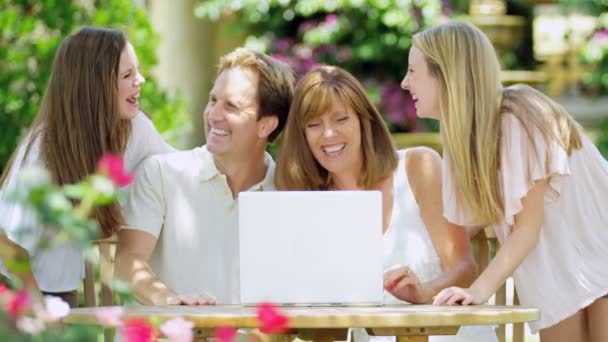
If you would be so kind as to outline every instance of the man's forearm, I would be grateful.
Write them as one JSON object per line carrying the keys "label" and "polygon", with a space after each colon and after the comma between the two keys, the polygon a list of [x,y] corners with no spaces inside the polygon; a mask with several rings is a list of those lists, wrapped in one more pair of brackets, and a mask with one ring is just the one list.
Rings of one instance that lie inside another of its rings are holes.
{"label": "man's forearm", "polygon": [[146,261],[136,255],[127,253],[121,253],[116,256],[115,271],[117,278],[127,282],[131,289],[136,300],[145,305],[168,305],[167,299],[172,296],[176,296],[174,292],[161,282]]}

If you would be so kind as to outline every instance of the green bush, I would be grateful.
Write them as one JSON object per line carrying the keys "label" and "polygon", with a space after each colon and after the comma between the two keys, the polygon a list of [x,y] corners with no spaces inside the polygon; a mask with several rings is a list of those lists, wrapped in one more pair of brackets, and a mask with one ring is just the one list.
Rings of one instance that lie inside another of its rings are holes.
{"label": "green bush", "polygon": [[[587,75],[583,81],[584,90],[586,94],[594,96],[608,96],[608,0],[559,0],[565,9],[574,9],[583,10],[598,18],[596,30],[585,45],[582,52],[582,56],[583,62],[592,65],[593,71]],[[608,119],[604,119],[598,126],[596,144],[604,157],[608,158]]]}
{"label": "green bush", "polygon": [[147,81],[146,85],[142,88],[141,107],[149,113],[159,130],[174,144],[178,142],[176,131],[183,129],[188,121],[185,101],[179,97],[171,97],[160,89],[154,79],[147,71],[158,63],[155,51],[159,40],[152,27],[145,10],[131,0],[63,1],[45,0],[41,1],[15,0],[0,0],[0,71],[0,141],[0,169],[3,168],[23,133],[35,116],[49,77],[55,51],[65,36],[85,25],[103,26],[123,30],[134,46]]}
{"label": "green bush", "polygon": [[436,23],[452,14],[451,1],[429,0],[338,0],[334,1],[318,0],[297,1],[283,0],[206,0],[199,3],[194,12],[199,17],[217,21],[224,15],[232,15],[236,17],[230,30],[234,32],[247,32],[246,44],[260,51],[269,53],[285,61],[293,67],[297,74],[301,75],[320,63],[338,65],[351,72],[365,85],[372,100],[384,114],[386,120],[393,131],[409,131],[429,128],[419,124],[411,97],[398,86],[405,73],[412,34]]}

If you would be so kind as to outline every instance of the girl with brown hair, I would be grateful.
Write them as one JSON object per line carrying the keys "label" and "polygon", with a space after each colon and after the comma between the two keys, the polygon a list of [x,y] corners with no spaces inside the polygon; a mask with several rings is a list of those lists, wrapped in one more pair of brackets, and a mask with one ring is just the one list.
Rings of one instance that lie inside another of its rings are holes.
{"label": "girl with brown hair", "polygon": [[[149,119],[140,111],[138,100],[141,86],[145,81],[139,70],[139,64],[132,46],[121,32],[105,28],[85,27],[65,39],[56,53],[47,89],[36,118],[25,137],[13,154],[0,179],[0,230],[0,245],[6,250],[12,250],[18,256],[31,258],[31,270],[17,275],[28,288],[63,297],[72,306],[76,306],[76,290],[84,273],[84,258],[82,250],[73,244],[67,243],[42,250],[37,249],[45,229],[37,224],[35,215],[24,206],[11,203],[2,195],[18,187],[17,176],[24,167],[38,165],[48,170],[54,182],[59,185],[76,183],[95,171],[97,162],[105,152],[123,155],[127,170],[132,170],[146,157],[152,154],[168,152],[173,150],[160,136]],[[94,216],[99,224],[102,238],[111,236],[122,223],[122,214],[118,202],[95,210]],[[4,265],[0,262],[0,269],[8,276]]]}

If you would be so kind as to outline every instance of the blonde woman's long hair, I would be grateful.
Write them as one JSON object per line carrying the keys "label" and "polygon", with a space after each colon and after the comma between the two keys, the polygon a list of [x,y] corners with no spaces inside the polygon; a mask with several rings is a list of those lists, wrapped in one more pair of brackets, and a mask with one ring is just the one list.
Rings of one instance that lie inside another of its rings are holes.
{"label": "blonde woman's long hair", "polygon": [[380,114],[372,104],[361,84],[348,72],[338,67],[330,66],[320,66],[305,74],[297,85],[288,117],[284,135],[280,145],[275,176],[275,182],[278,189],[283,190],[326,190],[329,186],[330,179],[327,171],[318,163],[310,150],[305,135],[306,124],[329,110],[336,99],[351,107],[359,118],[361,133],[361,147],[363,151],[363,167],[360,181],[360,185],[367,189],[371,189],[392,174],[397,166],[397,155],[389,132]]}
{"label": "blonde woman's long hair", "polygon": [[[439,80],[440,88],[441,133],[444,145],[444,158],[448,159],[453,168],[453,180],[457,187],[460,198],[473,221],[468,224],[485,225],[503,222],[504,214],[502,191],[499,181],[501,128],[501,116],[506,113],[512,114],[522,123],[532,145],[534,141],[532,134],[533,128],[539,129],[548,146],[551,139],[556,139],[569,152],[581,146],[581,139],[577,124],[559,105],[541,93],[528,86],[518,85],[503,89],[500,79],[500,66],[493,45],[481,30],[467,23],[451,22],[428,29],[413,36],[413,45],[423,53],[432,76]],[[536,158],[546,158],[549,156],[536,156]],[[531,145],[535,152],[537,146]]]}

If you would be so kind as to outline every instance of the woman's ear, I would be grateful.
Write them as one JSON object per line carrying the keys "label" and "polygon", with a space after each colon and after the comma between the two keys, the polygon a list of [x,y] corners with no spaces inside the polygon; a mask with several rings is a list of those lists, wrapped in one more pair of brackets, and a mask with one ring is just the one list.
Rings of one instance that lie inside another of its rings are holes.
{"label": "woman's ear", "polygon": [[268,138],[269,135],[277,128],[278,124],[278,117],[275,115],[268,115],[259,119],[258,124],[258,137],[261,138]]}

